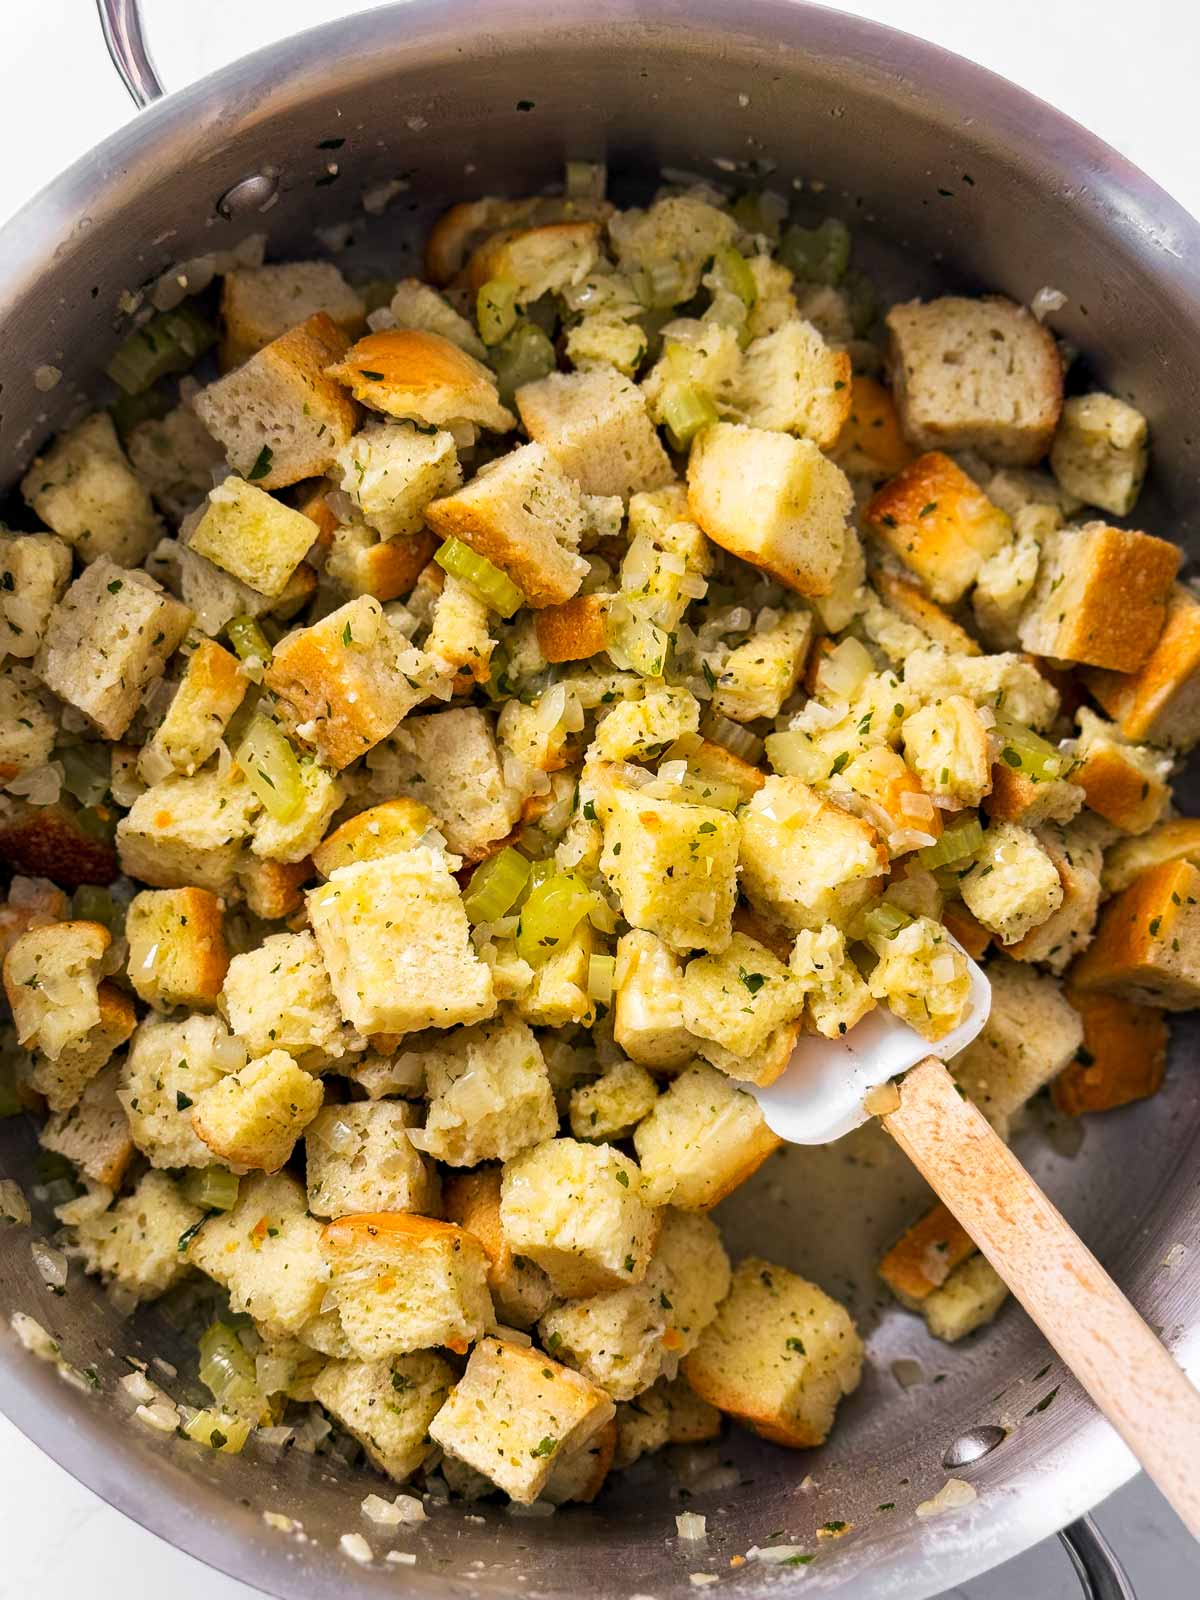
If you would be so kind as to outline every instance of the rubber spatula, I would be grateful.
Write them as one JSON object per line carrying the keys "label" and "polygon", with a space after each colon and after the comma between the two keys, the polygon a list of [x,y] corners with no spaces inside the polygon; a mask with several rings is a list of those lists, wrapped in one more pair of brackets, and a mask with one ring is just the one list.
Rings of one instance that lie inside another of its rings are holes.
{"label": "rubber spatula", "polygon": [[[789,1143],[814,1144],[833,1141],[875,1115],[977,1245],[1194,1535],[1200,1538],[1200,1395],[1125,1296],[977,1109],[960,1092],[945,1067],[916,1032],[880,1006],[837,1042],[805,1035],[782,1076],[770,1087],[752,1089],[771,1128]],[[947,1060],[970,1043],[984,1026],[990,1009],[990,987],[983,971],[968,958],[971,986],[968,1016],[936,1046]]]}

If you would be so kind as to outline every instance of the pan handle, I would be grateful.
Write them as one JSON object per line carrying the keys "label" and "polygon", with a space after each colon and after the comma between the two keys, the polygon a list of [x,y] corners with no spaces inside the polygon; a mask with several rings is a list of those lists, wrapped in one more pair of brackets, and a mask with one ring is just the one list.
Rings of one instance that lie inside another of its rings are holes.
{"label": "pan handle", "polygon": [[1115,1554],[1091,1517],[1087,1514],[1063,1529],[1059,1535],[1083,1588],[1086,1600],[1136,1600],[1135,1593]]}
{"label": "pan handle", "polygon": [[103,35],[112,63],[139,111],[164,96],[165,90],[145,41],[139,0],[96,0]]}

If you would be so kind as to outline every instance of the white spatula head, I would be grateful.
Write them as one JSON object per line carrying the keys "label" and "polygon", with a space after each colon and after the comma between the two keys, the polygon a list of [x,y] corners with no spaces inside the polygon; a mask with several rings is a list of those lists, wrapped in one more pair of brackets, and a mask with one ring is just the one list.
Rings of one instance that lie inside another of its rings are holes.
{"label": "white spatula head", "polygon": [[991,998],[990,985],[982,969],[967,956],[970,979],[969,1004],[962,1023],[933,1045],[883,1006],[877,1007],[838,1041],[812,1035],[803,1036],[782,1076],[768,1088],[750,1087],[771,1129],[788,1143],[821,1144],[834,1141],[869,1119],[862,1101],[869,1091],[906,1071],[933,1053],[947,1061],[973,1041],[988,1019]]}

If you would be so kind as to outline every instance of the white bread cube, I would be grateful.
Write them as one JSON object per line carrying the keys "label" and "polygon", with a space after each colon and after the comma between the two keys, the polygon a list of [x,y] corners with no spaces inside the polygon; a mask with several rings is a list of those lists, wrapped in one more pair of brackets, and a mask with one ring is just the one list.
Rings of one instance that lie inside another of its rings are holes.
{"label": "white bread cube", "polygon": [[615,1415],[604,1427],[590,1437],[584,1445],[558,1460],[540,1498],[554,1506],[570,1503],[588,1504],[595,1500],[606,1481],[612,1466],[617,1439],[617,1426]]}
{"label": "white bread cube", "polygon": [[114,1191],[119,1188],[135,1150],[127,1116],[118,1096],[118,1066],[112,1062],[89,1082],[78,1102],[72,1107],[49,1118],[39,1134],[39,1142],[43,1148],[70,1159],[83,1176],[94,1183]]}
{"label": "white bread cube", "polygon": [[851,359],[845,351],[831,349],[811,322],[798,319],[784,323],[776,330],[752,340],[745,351],[734,393],[734,409],[742,421],[756,427],[777,430],[809,439],[825,450],[836,442],[849,413],[851,401]]}
{"label": "white bread cube", "polygon": [[327,578],[351,596],[367,594],[384,603],[409,595],[435,553],[438,540],[426,529],[413,536],[385,540],[373,529],[357,522],[335,528],[324,569]]}
{"label": "white bread cube", "polygon": [[51,756],[59,724],[59,714],[56,702],[29,668],[15,661],[0,663],[0,785],[46,764]]}
{"label": "white bread cube", "polygon": [[1059,529],[1044,541],[1036,586],[1017,626],[1021,644],[1026,650],[1055,659],[1128,673],[1141,668],[1153,651],[1166,622],[1168,602],[1182,553],[1178,546],[1145,534],[1092,522],[1082,527]]}
{"label": "white bread cube", "polygon": [[180,542],[168,553],[178,567],[180,592],[185,604],[194,612],[194,626],[211,637],[221,632],[234,617],[244,615],[252,617],[273,616],[282,622],[291,619],[312,598],[316,588],[316,571],[304,562],[296,568],[282,594],[273,600],[244,584]]}
{"label": "white bread cube", "polygon": [[222,902],[211,891],[197,888],[143,891],[133,897],[126,913],[125,936],[129,943],[128,975],[140,998],[155,1009],[167,1012],[177,1005],[193,1010],[213,1010],[229,966],[229,954],[225,939]]}
{"label": "white bread cube", "polygon": [[493,1323],[493,1309],[487,1285],[484,1251],[475,1237],[453,1224],[396,1212],[359,1214],[332,1221],[321,1232],[321,1251],[330,1271],[329,1281],[344,1332],[354,1354],[364,1360],[380,1359],[442,1345],[461,1354]]}
{"label": "white bread cube", "polygon": [[78,1046],[100,1022],[99,990],[102,974],[102,961],[112,941],[111,932],[99,923],[88,921],[65,921],[28,929],[13,942],[4,960],[3,979],[19,1044],[54,1061],[65,1051]]}
{"label": "white bread cube", "polygon": [[561,220],[519,230],[500,230],[475,248],[463,269],[465,284],[476,292],[492,280],[501,279],[512,285],[515,304],[522,308],[551,293],[560,293],[580,283],[596,264],[601,226],[594,220]]}
{"label": "white bread cube", "polygon": [[695,1349],[683,1362],[683,1374],[700,1396],[765,1438],[791,1448],[809,1448],[822,1444],[829,1435],[839,1401],[859,1386],[864,1347],[847,1310],[816,1286],[788,1270],[756,1257],[743,1260],[735,1271],[731,1291]]}
{"label": "white bread cube", "polygon": [[985,832],[984,840],[966,876],[961,881],[960,895],[972,914],[1006,945],[1014,945],[1045,921],[1062,905],[1063,893],[1057,869],[1043,845],[1029,829],[1005,822],[993,822]]}
{"label": "white bread cube", "polygon": [[350,389],[356,399],[374,410],[399,419],[411,419],[424,426],[449,427],[474,424],[503,434],[515,426],[515,419],[499,401],[494,375],[487,367],[453,343],[435,333],[408,329],[389,329],[368,334],[326,371]]}
{"label": "white bread cube", "polygon": [[845,935],[831,923],[818,930],[804,930],[797,935],[789,960],[790,968],[807,990],[807,1022],[821,1036],[833,1039],[841,1037],[875,1006],[875,998],[847,951]]}
{"label": "white bread cube", "polygon": [[430,1454],[429,1425],[444,1404],[456,1376],[447,1361],[431,1351],[422,1351],[383,1361],[337,1361],[327,1364],[312,1382],[313,1396],[337,1422],[361,1443],[371,1463],[397,1483],[405,1483]]}
{"label": "white bread cube", "polygon": [[490,660],[496,644],[489,631],[490,609],[472,590],[455,578],[447,576],[434,604],[432,622],[423,647],[439,673],[452,678],[459,674],[457,682],[469,687],[471,680],[485,684],[490,678]]}
{"label": "white bread cube", "polygon": [[613,1400],[587,1380],[537,1351],[488,1337],[472,1353],[465,1373],[429,1427],[429,1436],[449,1454],[482,1473],[519,1504],[530,1504],[541,1494],[557,1462],[580,1451],[614,1416]]}
{"label": "white bread cube", "polygon": [[804,596],[829,595],[843,561],[847,520],[853,504],[853,493],[843,473],[809,440],[732,423],[717,423],[696,436],[688,462],[689,503],[693,517],[710,540]]}
{"label": "white bread cube", "polygon": [[919,916],[893,935],[872,938],[870,942],[879,958],[869,977],[870,992],[924,1038],[934,1043],[962,1023],[970,1000],[970,980],[966,956],[951,943],[939,921],[927,916]]}
{"label": "white bread cube", "polygon": [[636,1128],[632,1139],[642,1170],[644,1195],[649,1203],[687,1210],[708,1210],[751,1175],[783,1142],[768,1128],[756,1101],[719,1070],[698,1061],[668,1085],[648,1116]]}
{"label": "white bread cube", "polygon": [[100,982],[97,993],[99,1021],[75,1042],[67,1044],[53,1060],[42,1054],[35,1054],[29,1080],[34,1090],[43,1095],[51,1111],[65,1110],[77,1103],[87,1086],[108,1062],[116,1050],[128,1040],[136,1025],[136,1011],[131,1001],[115,983]]}
{"label": "white bread cube", "polygon": [[976,1253],[976,1246],[970,1236],[945,1205],[938,1201],[908,1228],[884,1255],[879,1264],[878,1275],[898,1301],[910,1310],[919,1310],[930,1294],[944,1284],[954,1269]]}
{"label": "white bread cube", "polygon": [[41,644],[50,615],[70,580],[72,565],[71,550],[65,542],[52,534],[29,534],[11,535],[0,532],[0,660],[6,655],[25,660],[32,658]]}
{"label": "white bread cube", "polygon": [[975,807],[992,788],[991,761],[988,733],[974,701],[963,695],[953,695],[921,708],[905,719],[902,730],[904,757],[927,793],[951,801],[958,807]]}
{"label": "white bread cube", "polygon": [[1058,909],[1018,942],[1007,946],[1007,953],[1019,960],[1043,963],[1054,973],[1061,974],[1078,954],[1089,944],[1096,921],[1101,895],[1102,848],[1094,835],[1094,822],[1085,820],[1070,828],[1042,827],[1036,836],[1058,873],[1062,896]]}
{"label": "white bread cube", "polygon": [[305,1130],[306,1172],[309,1210],[317,1217],[334,1218],[365,1212],[403,1212],[436,1216],[440,1208],[438,1177],[432,1162],[412,1145],[405,1130],[418,1126],[417,1108],[405,1102],[366,1102],[324,1106]]}
{"label": "white bread cube", "polygon": [[899,617],[925,634],[927,639],[949,651],[973,656],[980,654],[980,647],[973,637],[941,606],[931,599],[919,585],[908,577],[882,567],[872,573],[872,584],[888,605]]}
{"label": "white bread cube", "polygon": [[263,682],[275,695],[279,718],[295,737],[314,750],[323,765],[341,771],[394,730],[403,717],[427,695],[425,658],[388,621],[378,601],[362,595],[309,626],[292,631],[277,644]]}
{"label": "white bread cube", "polygon": [[1085,706],[1076,713],[1080,731],[1076,747],[1077,764],[1071,779],[1084,790],[1089,808],[1127,834],[1146,833],[1158,821],[1170,797],[1170,776],[1173,764],[1170,754],[1125,740],[1116,725],[1107,722]]}
{"label": "white bread cube", "polygon": [[1137,499],[1148,464],[1147,423],[1143,414],[1130,404],[1106,393],[1093,392],[1066,400],[1050,454],[1050,466],[1058,483],[1071,495],[1120,517],[1130,514]]}
{"label": "white bread cube", "polygon": [[569,366],[577,371],[609,366],[633,379],[647,352],[647,338],[644,330],[633,317],[635,308],[626,302],[585,314],[566,331],[565,352]]}
{"label": "white bread cube", "polygon": [[621,936],[618,942],[613,1009],[614,1040],[633,1061],[661,1070],[685,1066],[694,1054],[695,1044],[683,1021],[682,996],[683,966],[672,950],[652,933],[635,929]]}
{"label": "white bread cube", "polygon": [[1119,893],[1130,886],[1141,874],[1152,868],[1181,860],[1200,862],[1200,818],[1173,818],[1159,824],[1148,833],[1136,838],[1120,839],[1109,848],[1105,855],[1102,880],[1104,894],[1108,896]]}
{"label": "white bread cube", "polygon": [[889,865],[886,847],[870,825],[824,799],[797,778],[771,776],[741,815],[741,889],[756,909],[793,930],[816,929],[831,921],[842,925],[883,887],[879,880]]}
{"label": "white bread cube", "polygon": [[232,474],[209,492],[203,513],[191,531],[188,543],[191,549],[243,583],[271,599],[278,598],[314,541],[314,526],[310,519],[242,478]]}
{"label": "white bread cube", "polygon": [[957,1083],[1003,1137],[1007,1137],[1014,1114],[1073,1059],[1083,1040],[1082,1022],[1055,981],[1015,962],[1001,959],[990,962],[987,973],[992,987],[991,1012],[978,1038],[947,1063]]}
{"label": "white bread cube", "polygon": [[444,1199],[446,1217],[478,1238],[487,1259],[487,1281],[497,1315],[502,1324],[529,1330],[556,1298],[552,1282],[539,1266],[514,1250],[501,1222],[502,1168],[493,1165],[453,1174],[445,1184]]}
{"label": "white bread cube", "polygon": [[667,1210],[655,1252],[644,1280],[639,1284],[610,1290],[552,1308],[539,1320],[538,1331],[544,1348],[619,1401],[627,1401],[650,1387],[671,1366],[694,1349],[728,1291],[731,1277],[730,1264],[715,1224],[703,1215]]}
{"label": "white bread cube", "polygon": [[552,1138],[525,1151],[505,1164],[502,1183],[501,1224],[514,1249],[543,1268],[561,1294],[578,1297],[643,1281],[658,1235],[659,1215],[641,1199],[641,1174],[636,1164],[610,1145],[595,1146],[564,1138]]}
{"label": "white bread cube", "polygon": [[1056,688],[1030,661],[1012,653],[974,656],[954,655],[938,647],[912,649],[904,658],[904,688],[922,703],[936,703],[949,695],[962,694],[980,704],[1003,710],[1010,717],[1039,731],[1049,727],[1058,711],[1061,698]]}
{"label": "white bread cube", "polygon": [[971,598],[975,629],[990,649],[998,651],[1017,649],[1019,643],[1018,628],[1020,615],[1034,588],[1040,563],[1040,542],[1061,525],[1062,518],[1052,507],[1037,506],[1017,511],[1014,518],[1014,538],[980,565]]}
{"label": "white bread cube", "polygon": [[147,491],[131,467],[107,412],[96,412],[58,438],[46,454],[36,458],[20,484],[22,496],[44,523],[76,550],[82,562],[89,563],[104,555],[118,565],[137,566],[157,541],[163,529]]}
{"label": "white bread cube", "polygon": [[747,641],[733,650],[724,660],[713,688],[711,706],[716,713],[734,721],[745,722],[778,716],[784,702],[795,689],[803,671],[813,633],[813,619],[807,611],[786,613],[774,626],[755,631]]}
{"label": "white bread cube", "polygon": [[738,228],[730,213],[691,193],[661,197],[645,210],[634,208],[618,211],[609,218],[609,238],[623,272],[646,272],[654,279],[664,272],[676,278],[672,299],[687,301],[699,290],[703,270],[719,248],[733,244]]}
{"label": "white bread cube", "polygon": [[347,1032],[313,933],[303,931],[295,933],[283,932],[268,936],[257,949],[236,954],[231,960],[224,980],[221,1007],[233,1030],[253,1055],[264,1055],[275,1049],[284,1049],[309,1068],[317,1068],[343,1055],[348,1047]]}
{"label": "white bread cube", "polygon": [[[534,969],[527,988],[525,965],[517,957],[510,981],[515,991],[517,1013],[534,1027],[561,1028],[576,1024],[591,1026],[597,1011],[587,991],[590,958],[596,952],[596,939],[590,923],[585,918],[577,925],[570,938],[555,949],[548,958]],[[498,961],[496,983],[502,983]]]}
{"label": "white bread cube", "polygon": [[788,968],[760,943],[740,932],[734,932],[728,947],[718,955],[697,956],[685,968],[683,983],[683,1010],[685,1027],[701,1040],[714,1042],[735,1056],[752,1057],[789,1023],[797,1020],[805,1007],[805,988]]}
{"label": "white bread cube", "polygon": [[237,867],[236,881],[239,889],[244,894],[247,907],[254,915],[266,921],[278,921],[290,918],[302,910],[302,888],[313,877],[312,864],[307,860],[292,864],[260,860],[250,853],[242,857]]}
{"label": "white bread cube", "polygon": [[948,1343],[954,1343],[993,1320],[1009,1294],[1008,1287],[983,1254],[976,1254],[960,1265],[950,1274],[943,1285],[931,1293],[922,1304],[921,1310],[931,1335]]}
{"label": "white bread cube", "polygon": [[650,681],[642,698],[616,704],[602,713],[596,725],[595,737],[585,756],[588,761],[649,760],[685,734],[694,733],[699,725],[700,705],[688,689]]}
{"label": "white bread cube", "polygon": [[275,1050],[224,1077],[198,1095],[191,1115],[194,1130],[221,1163],[239,1170],[260,1169],[269,1173],[278,1172],[287,1162],[298,1139],[321,1107],[324,1091],[320,1080],[305,1072],[286,1051]]}
{"label": "white bread cube", "polygon": [[1169,597],[1166,622],[1153,651],[1136,673],[1090,671],[1084,674],[1086,686],[1106,712],[1118,722],[1124,737],[1189,750],[1200,738],[1200,602],[1188,586],[1176,583]]}
{"label": "white bread cube", "polygon": [[438,825],[426,804],[401,796],[358,812],[330,832],[312,853],[313,864],[322,877],[329,878],[337,868],[380,857],[415,846],[430,828]]}
{"label": "white bread cube", "polygon": [[230,373],[198,392],[193,402],[194,410],[210,434],[222,445],[232,470],[265,490],[273,489],[328,472],[352,433],[358,416],[354,405],[334,379],[326,375],[326,368],[346,351],[347,339],[326,314],[318,313],[280,335]]}
{"label": "white bread cube", "polygon": [[478,707],[460,707],[408,718],[389,741],[368,759],[368,767],[385,793],[407,797],[426,806],[432,815],[431,825],[440,829],[452,851],[471,861],[481,859],[512,830],[521,815],[522,793],[505,781],[504,764],[489,717]]}
{"label": "white bread cube", "polygon": [[149,1017],[141,1023],[133,1037],[127,1057],[120,1068],[119,1098],[128,1118],[134,1142],[155,1168],[204,1167],[212,1165],[212,1153],[193,1130],[190,1112],[200,1094],[246,1064],[245,1044],[231,1036],[218,1017],[190,1016],[179,1022]]}
{"label": "white bread cube", "polygon": [[876,491],[863,514],[867,527],[914,573],[936,601],[949,604],[958,601],[976,579],[984,563],[1011,541],[1013,524],[1007,514],[992,503],[974,481],[945,454],[936,451],[921,455]]}
{"label": "white bread cube", "polygon": [[373,328],[381,328],[389,326],[420,330],[437,334],[481,361],[486,358],[486,349],[469,320],[452,307],[438,291],[416,277],[396,281],[392,297],[386,310],[373,313],[369,319]]}
{"label": "white bread cube", "polygon": [[695,1444],[707,1442],[719,1436],[722,1421],[720,1412],[699,1397],[681,1376],[669,1382],[661,1380],[634,1400],[617,1404],[618,1435],[613,1464],[617,1469],[627,1468],[643,1456],[671,1444]]}
{"label": "white bread cube", "polygon": [[163,719],[142,752],[138,767],[144,781],[150,783],[172,771],[189,776],[198,770],[216,750],[233,715],[244,698],[248,681],[236,657],[213,641],[202,637],[190,647],[185,642],[186,662],[182,679]]}
{"label": "white bread cube", "polygon": [[128,727],[149,685],[162,674],[167,660],[182,640],[192,617],[190,611],[164,591],[146,572],[125,570],[101,554],[68,589],[53,610],[35,667],[48,688],[86,715],[107,739],[118,739]]}
{"label": "white bread cube", "polygon": [[236,768],[223,780],[217,771],[205,770],[188,777],[173,775],[145,790],[117,826],[117,844],[123,871],[137,880],[162,888],[197,886],[228,897],[236,891],[236,873],[244,842],[250,835],[260,804]]}
{"label": "white bread cube", "polygon": [[184,1200],[173,1182],[164,1172],[146,1172],[134,1190],[105,1211],[78,1221],[75,1227],[76,1240],[86,1269],[117,1285],[139,1302],[152,1300],[164,1294],[188,1271],[188,1257],[180,1248],[180,1241],[203,1215],[201,1209]]}
{"label": "white bread cube", "polygon": [[588,521],[581,489],[551,449],[536,441],[502,456],[457,492],[434,500],[424,510],[429,525],[442,538],[458,538],[506,573],[521,591],[526,605],[536,608],[563,603],[576,593],[589,568],[578,552]]}
{"label": "white bread cube", "polygon": [[924,304],[914,301],[892,307],[887,316],[890,372],[905,437],[921,449],[976,449],[991,462],[1027,466],[1041,459],[1050,445],[1062,407],[1062,364],[1053,335],[1023,307],[996,295],[977,299],[945,297]]}
{"label": "white bread cube", "polygon": [[719,953],[730,943],[730,919],[737,891],[736,876],[739,830],[735,817],[717,808],[656,798],[620,782],[606,782],[595,806],[603,824],[604,843],[600,867],[628,923],[655,934],[676,954],[699,948]]}
{"label": "white bread cube", "polygon": [[304,1189],[287,1173],[273,1175],[255,1174],[242,1180],[236,1204],[230,1211],[210,1216],[187,1244],[187,1257],[192,1263],[228,1290],[233,1312],[249,1314],[274,1337],[293,1334],[308,1338],[312,1330],[305,1326],[318,1315],[327,1290],[327,1271],[321,1252],[321,1226],[307,1214]]}
{"label": "white bread cube", "polygon": [[214,469],[224,464],[224,451],[211,436],[189,405],[181,404],[159,419],[149,419],[130,430],[126,443],[129,458],[137,474],[162,512],[176,522],[182,521],[205,497],[212,486]]}
{"label": "white bread cube", "polygon": [[384,858],[338,869],[327,883],[308,893],[309,918],[343,1016],[362,1033],[405,1034],[426,1027],[445,1027],[478,1021],[493,1014],[496,1007],[489,970],[476,956],[458,888],[441,853],[420,846]]}
{"label": "white bread cube", "polygon": [[408,422],[370,422],[350,439],[337,459],[341,489],[351,496],[367,523],[386,540],[419,534],[424,524],[426,509],[430,502],[457,489],[462,479],[453,437],[446,431],[427,432]]}
{"label": "white bread cube", "polygon": [[283,263],[236,269],[223,277],[220,312],[223,328],[221,363],[225,371],[237,365],[292,328],[323,311],[347,337],[355,337],[365,325],[367,308],[333,263],[324,261],[292,261]]}
{"label": "white bread cube", "polygon": [[720,415],[728,415],[733,408],[737,381],[742,369],[743,357],[736,328],[731,325],[692,318],[675,318],[660,330],[661,354],[640,385],[654,421],[660,425],[667,421],[662,402],[676,383],[688,383],[705,392],[713,401]]}
{"label": "white bread cube", "polygon": [[647,410],[644,397],[635,384],[614,369],[598,368],[578,373],[556,373],[519,387],[515,399],[521,420],[532,441],[546,447],[567,475],[577,481],[586,494],[619,495],[626,502],[633,493],[661,488],[673,480],[674,472]]}
{"label": "white bread cube", "polygon": [[509,1015],[448,1034],[441,1049],[432,1053],[427,1076],[428,1109],[422,1146],[437,1160],[456,1167],[472,1167],[487,1160],[507,1160],[529,1146],[555,1137],[558,1119],[548,1073],[538,1041],[523,1021]]}
{"label": "white bread cube", "polygon": [[658,1097],[658,1086],[648,1070],[632,1061],[621,1061],[609,1068],[597,1078],[572,1090],[569,1105],[569,1121],[573,1137],[582,1141],[615,1142],[627,1137],[641,1120],[651,1112]]}

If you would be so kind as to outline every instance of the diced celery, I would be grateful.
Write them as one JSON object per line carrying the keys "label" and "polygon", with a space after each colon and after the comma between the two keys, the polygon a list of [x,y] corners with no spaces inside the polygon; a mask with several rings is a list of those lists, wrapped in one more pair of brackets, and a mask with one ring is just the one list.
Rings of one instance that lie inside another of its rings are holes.
{"label": "diced celery", "polygon": [[124,908],[117,903],[107,889],[92,885],[81,885],[76,889],[72,898],[73,914],[78,919],[100,923],[117,937],[122,933],[124,925]]}
{"label": "diced celery", "polygon": [[567,198],[576,201],[604,201],[608,173],[604,162],[575,161],[567,160],[565,167],[565,186]]}
{"label": "diced celery", "polygon": [[757,299],[757,285],[747,260],[732,246],[719,249],[714,256],[711,271],[719,286],[736,295],[747,308],[752,308]]}
{"label": "diced celery", "polygon": [[555,873],[533,889],[521,910],[516,939],[517,954],[532,966],[539,966],[570,940],[581,920],[586,917],[593,903],[594,895],[579,878],[570,873]]}
{"label": "diced celery", "polygon": [[158,313],[127,338],[114,354],[106,369],[107,375],[127,394],[139,394],[164,376],[189,370],[216,341],[217,329],[192,306],[185,303],[171,311]]}
{"label": "diced celery", "polygon": [[588,997],[607,1005],[611,1000],[614,988],[615,958],[608,955],[593,955],[589,959],[587,986]]}
{"label": "diced celery", "polygon": [[499,395],[504,404],[509,404],[518,389],[524,385],[542,378],[555,370],[557,363],[554,345],[548,333],[528,320],[522,320],[493,348],[490,360],[496,376]]}
{"label": "diced celery", "polygon": [[1012,769],[1020,771],[1034,782],[1050,781],[1063,777],[1070,765],[1069,758],[1025,725],[1003,713],[997,713],[993,730],[1001,742],[999,759]]}
{"label": "diced celery", "polygon": [[236,1416],[254,1422],[259,1421],[267,1411],[265,1399],[257,1385],[254,1358],[242,1343],[235,1328],[219,1321],[210,1325],[201,1336],[199,1342],[199,1377],[212,1394],[218,1406]]}
{"label": "diced celery", "polygon": [[530,862],[511,846],[507,846],[475,868],[463,897],[463,905],[472,924],[495,922],[507,914],[517,902],[530,877]]}
{"label": "diced celery", "polygon": [[861,923],[864,936],[869,939],[882,938],[890,939],[915,920],[910,914],[884,900],[864,914]]}
{"label": "diced celery", "polygon": [[235,753],[235,759],[250,786],[265,808],[276,821],[285,822],[292,818],[301,805],[304,793],[298,760],[292,747],[280,728],[263,715],[256,713]]}
{"label": "diced celery", "polygon": [[196,1413],[183,1427],[184,1434],[193,1441],[220,1452],[234,1454],[241,1452],[249,1436],[252,1426],[250,1422],[216,1409],[204,1409]]}
{"label": "diced celery", "polygon": [[227,1169],[219,1166],[204,1168],[192,1168],[187,1171],[181,1186],[185,1198],[193,1204],[207,1210],[225,1212],[231,1210],[237,1202],[239,1187],[239,1178]]}
{"label": "diced celery", "polygon": [[435,552],[434,559],[444,571],[464,584],[488,607],[504,617],[509,617],[524,604],[524,594],[503,571],[457,538],[451,537]]}
{"label": "diced celery", "polygon": [[751,765],[757,765],[762,757],[764,748],[763,741],[746,728],[711,710],[702,718],[701,731],[705,737]]}
{"label": "diced celery", "polygon": [[851,243],[849,231],[844,223],[835,218],[827,218],[814,228],[808,229],[793,224],[784,231],[778,257],[803,282],[836,285],[841,281],[848,267]]}
{"label": "diced celery", "polygon": [[111,779],[111,753],[106,745],[81,743],[58,748],[54,756],[62,763],[64,771],[64,788],[84,806],[98,805],[108,795]]}
{"label": "diced celery", "polygon": [[131,431],[143,422],[162,419],[172,408],[173,402],[171,396],[163,388],[153,387],[135,395],[122,392],[108,409],[118,434],[124,443]]}
{"label": "diced celery", "polygon": [[959,817],[945,828],[940,838],[932,845],[922,848],[917,852],[921,865],[930,870],[965,861],[977,851],[983,841],[983,830],[977,818],[972,815]]}
{"label": "diced celery", "polygon": [[478,291],[476,299],[476,314],[480,335],[485,345],[496,345],[513,329],[517,319],[517,284],[510,279],[497,278],[486,281]]}
{"label": "diced celery", "polygon": [[726,781],[707,777],[698,772],[688,771],[676,780],[656,780],[649,791],[663,798],[685,804],[702,805],[733,812],[741,802],[741,793],[735,784]]}
{"label": "diced celery", "polygon": [[668,385],[663,392],[660,403],[660,411],[673,448],[680,450],[687,448],[697,433],[718,421],[718,414],[711,396],[703,389],[693,383],[677,382]]}
{"label": "diced celery", "polygon": [[732,207],[732,212],[740,227],[747,233],[764,235],[772,239],[778,239],[787,207],[786,202],[782,196],[768,191],[745,192],[737,198]]}
{"label": "diced celery", "polygon": [[265,667],[270,664],[273,652],[271,646],[258,622],[246,615],[239,615],[230,620],[226,627],[226,634],[230,644],[241,661],[259,661]]}

